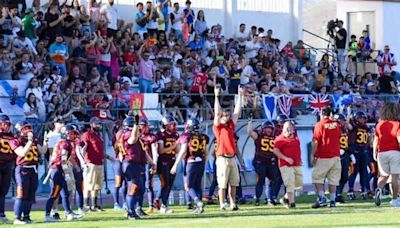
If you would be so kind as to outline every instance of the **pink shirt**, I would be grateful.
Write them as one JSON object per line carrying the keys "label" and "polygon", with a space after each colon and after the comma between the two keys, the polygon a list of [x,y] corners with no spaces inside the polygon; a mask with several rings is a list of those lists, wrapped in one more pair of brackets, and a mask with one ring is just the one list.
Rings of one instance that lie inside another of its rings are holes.
{"label": "pink shirt", "polygon": [[151,81],[153,80],[153,70],[156,70],[156,68],[152,60],[150,60],[144,61],[142,58],[139,63],[139,78]]}

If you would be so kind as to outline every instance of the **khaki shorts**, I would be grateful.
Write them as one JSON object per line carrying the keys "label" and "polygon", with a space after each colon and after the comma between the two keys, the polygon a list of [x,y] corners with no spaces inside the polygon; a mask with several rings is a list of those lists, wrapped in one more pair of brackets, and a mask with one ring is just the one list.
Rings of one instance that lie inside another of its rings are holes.
{"label": "khaki shorts", "polygon": [[312,183],[315,184],[323,184],[325,183],[325,179],[327,179],[329,184],[331,185],[338,186],[341,176],[341,164],[340,159],[339,157],[336,157],[332,158],[326,158],[328,159],[320,158],[318,159],[313,169],[312,174]]}
{"label": "khaki shorts", "polygon": [[86,170],[84,172],[84,187],[85,191],[88,191],[101,190],[104,180],[104,167],[105,166],[101,165],[88,164],[88,166]]}
{"label": "khaki shorts", "polygon": [[400,152],[398,151],[389,151],[385,152],[382,152],[378,153],[378,162],[377,160],[379,171],[381,176],[388,176],[391,174],[400,174]]}
{"label": "khaki shorts", "polygon": [[236,162],[235,157],[229,158],[218,156],[216,162],[217,176],[217,180],[219,188],[223,189],[227,189],[228,185],[233,186],[239,186],[239,182],[240,180],[238,167]]}
{"label": "khaki shorts", "polygon": [[283,166],[284,167],[280,167],[281,176],[285,187],[287,192],[294,192],[295,189],[298,189],[302,187],[303,185],[303,175],[302,168],[301,166],[297,166],[293,167]]}

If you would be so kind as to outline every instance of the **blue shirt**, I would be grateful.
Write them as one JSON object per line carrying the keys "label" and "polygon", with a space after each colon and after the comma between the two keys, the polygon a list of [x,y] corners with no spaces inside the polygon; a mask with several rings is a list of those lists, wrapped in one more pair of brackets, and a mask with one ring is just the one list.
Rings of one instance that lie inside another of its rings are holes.
{"label": "blue shirt", "polygon": [[[147,31],[146,28],[147,27],[142,27],[138,24],[136,22],[136,31]],[[138,12],[137,14],[136,12],[135,19],[135,20],[139,19],[145,16],[146,15],[142,12]]]}
{"label": "blue shirt", "polygon": [[[194,19],[192,15],[189,15],[187,18],[187,23],[189,24],[193,24]],[[186,8],[182,11],[184,11],[184,14],[185,16],[189,14],[189,10]],[[194,14],[194,10],[192,9],[193,14]]]}
{"label": "blue shirt", "polygon": [[189,44],[188,44],[191,50],[192,49],[202,49],[203,47],[203,41],[201,40],[196,43],[193,39],[193,41],[189,42]]}
{"label": "blue shirt", "polygon": [[167,16],[168,12],[168,4],[163,4],[167,1],[165,0],[157,0],[156,3],[159,4],[157,3],[162,3],[163,5],[162,12],[165,18]]}

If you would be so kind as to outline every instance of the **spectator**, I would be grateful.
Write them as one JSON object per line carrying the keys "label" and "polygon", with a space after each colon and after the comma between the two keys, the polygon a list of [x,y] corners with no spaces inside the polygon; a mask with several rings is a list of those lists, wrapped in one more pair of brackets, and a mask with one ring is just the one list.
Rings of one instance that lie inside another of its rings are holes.
{"label": "spectator", "polygon": [[29,82],[28,87],[25,92],[26,99],[27,97],[28,99],[28,95],[32,93],[35,95],[36,99],[36,104],[38,108],[38,112],[39,116],[38,117],[41,122],[45,121],[46,114],[45,116],[46,111],[45,104],[43,98],[43,93],[40,86],[38,79],[36,77],[32,77]]}
{"label": "spectator", "polygon": [[53,2],[50,6],[49,9],[45,15],[45,19],[48,26],[46,30],[49,37],[50,44],[51,43],[52,43],[56,40],[56,36],[62,34],[64,21],[67,15],[65,14],[59,15],[58,5],[57,2]]}
{"label": "spectator", "polygon": [[138,12],[137,12],[135,17],[136,25],[136,30],[139,34],[142,39],[143,39],[143,34],[147,32],[146,23],[147,25],[148,18],[147,14],[143,13],[143,3],[137,3],[136,7]]}
{"label": "spectator", "polygon": [[26,121],[30,123],[32,126],[34,130],[34,133],[37,135],[39,131],[41,126],[39,118],[39,107],[38,107],[35,95],[32,93],[31,93],[27,95],[27,99],[25,104],[24,102],[23,108]]}
{"label": "spectator", "polygon": [[147,31],[150,37],[153,37],[153,35],[157,34],[158,26],[157,20],[158,16],[156,9],[153,6],[153,5],[152,1],[147,1],[146,4],[146,16],[148,20],[146,25]]}
{"label": "spectator", "polygon": [[23,53],[25,54],[22,54],[21,62],[17,63],[16,66],[16,70],[18,74],[17,79],[27,81],[25,82],[29,82],[34,76],[37,72],[35,68],[34,67],[33,63],[29,61],[29,54],[27,53]]}
{"label": "spectator", "polygon": [[162,11],[163,7],[164,6],[160,3],[157,4],[156,13],[158,17],[157,16],[158,31],[164,31],[165,33],[166,29],[166,23],[167,19],[164,15]]}
{"label": "spectator", "polygon": [[240,49],[245,50],[247,41],[249,40],[249,33],[246,34],[246,25],[244,24],[240,24],[239,31],[236,37],[238,39],[239,43],[239,48],[242,48]]}
{"label": "spectator", "polygon": [[154,73],[156,69],[156,67],[152,60],[149,59],[150,55],[150,52],[146,50],[144,52],[143,49],[144,49],[146,44],[143,44],[140,48],[138,52],[139,68],[139,84],[140,92],[143,93],[151,93],[153,92],[152,87],[152,83],[154,79]]}
{"label": "spectator", "polygon": [[22,21],[23,23],[23,29],[25,37],[29,38],[32,42],[34,47],[35,46],[36,46],[37,39],[36,28],[36,22],[33,17],[33,10],[30,8],[28,8],[25,12],[25,16]]}
{"label": "spectator", "polygon": [[202,40],[205,40],[207,36],[208,30],[207,23],[205,19],[204,11],[203,10],[199,10],[198,15],[197,13],[197,18],[194,25],[194,29],[196,34],[200,36],[201,36]]}
{"label": "spectator", "polygon": [[340,73],[343,75],[347,74],[346,73],[345,60],[345,52],[347,40],[347,32],[343,27],[343,21],[339,20],[338,23],[338,28],[339,28],[336,32],[336,29],[334,35],[335,40],[335,44],[338,52],[338,56]]}
{"label": "spectator", "polygon": [[107,37],[115,37],[116,34],[118,29],[118,22],[119,18],[117,9],[114,6],[114,0],[108,0],[108,4],[103,5],[103,6],[100,10],[100,14],[105,17],[105,21],[107,25]]}
{"label": "spectator", "polygon": [[195,18],[195,14],[193,10],[191,8],[191,2],[192,1],[188,0],[185,3],[186,7],[183,11],[184,16],[183,19],[183,23],[187,24],[187,25],[189,29],[189,33],[191,34],[193,30],[193,23]]}
{"label": "spectator", "polygon": [[7,46],[13,36],[13,30],[14,26],[17,26],[17,22],[16,19],[12,13],[7,5],[3,5],[2,8],[2,12],[0,20],[0,25],[1,25],[0,29],[0,33],[3,34],[4,38],[4,46]]}
{"label": "spectator", "polygon": [[30,52],[28,53],[36,55],[38,54],[31,40],[26,37],[25,36],[23,31],[19,31],[17,34],[17,39],[14,40],[13,46],[13,50],[19,58],[20,55],[25,52]]}
{"label": "spectator", "polygon": [[179,11],[179,3],[177,2],[175,2],[173,6],[173,10],[170,14],[170,17],[172,26],[171,31],[177,39],[182,40],[183,40],[182,26],[182,22],[184,17],[184,14],[183,13]]}
{"label": "spectator", "polygon": [[56,35],[55,42],[50,45],[49,50],[49,54],[51,58],[51,62],[52,66],[56,66],[59,67],[61,76],[63,76],[63,77],[67,74],[66,61],[69,57],[69,52],[67,44],[63,43],[63,38],[61,34],[57,34],[59,35]]}
{"label": "spectator", "polygon": [[0,61],[0,80],[12,80],[12,74],[15,68],[15,67],[12,60],[10,58],[10,54],[8,50],[7,49],[3,49],[1,50]]}
{"label": "spectator", "polygon": [[397,65],[397,62],[395,57],[393,53],[390,52],[390,48],[389,45],[385,45],[384,47],[384,51],[378,55],[377,60],[379,68],[379,72],[381,75],[391,73],[393,69],[393,67]]}

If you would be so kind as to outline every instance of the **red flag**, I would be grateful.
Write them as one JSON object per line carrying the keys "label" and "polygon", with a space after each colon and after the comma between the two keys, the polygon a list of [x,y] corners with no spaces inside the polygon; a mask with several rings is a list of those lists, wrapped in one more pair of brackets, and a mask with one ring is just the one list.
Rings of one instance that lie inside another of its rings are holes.
{"label": "red flag", "polygon": [[328,95],[318,94],[313,94],[309,95],[309,102],[311,109],[312,107],[312,112],[314,115],[320,112],[321,112],[322,108],[323,108],[329,105],[330,103],[330,101]]}

